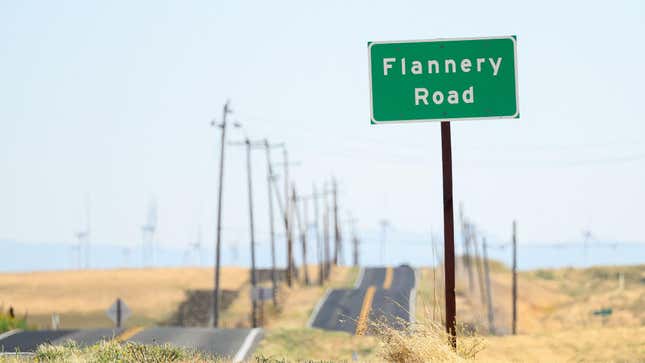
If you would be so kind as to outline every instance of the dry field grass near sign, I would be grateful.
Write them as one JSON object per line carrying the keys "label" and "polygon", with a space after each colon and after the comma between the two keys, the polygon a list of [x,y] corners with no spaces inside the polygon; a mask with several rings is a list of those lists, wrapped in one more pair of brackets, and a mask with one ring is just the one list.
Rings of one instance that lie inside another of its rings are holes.
{"label": "dry field grass near sign", "polygon": [[[471,293],[465,271],[460,265],[457,272],[457,296],[458,320],[462,327],[459,355],[455,355],[448,348],[441,323],[443,298],[441,269],[419,268],[416,306],[417,322],[408,333],[392,330],[375,322],[371,323],[372,336],[357,336],[342,332],[332,332],[306,327],[312,311],[328,289],[354,286],[359,269],[344,267],[335,267],[330,279],[323,287],[317,285],[317,269],[310,265],[311,287],[302,283],[302,270],[292,289],[281,284],[278,309],[269,301],[265,302],[263,315],[266,335],[256,352],[259,361],[351,361],[354,357],[367,362],[390,361],[407,362],[412,361],[553,362],[589,361],[612,362],[645,362],[645,266],[599,267],[584,269],[546,269],[519,273],[518,336],[510,336],[511,296],[511,273],[503,264],[493,263],[491,276],[495,321],[499,335],[488,335],[486,315],[476,282]],[[116,296],[122,297],[135,313],[129,323],[157,324],[166,320],[186,298],[185,290],[212,289],[212,269],[152,269],[147,270],[124,270],[45,272],[20,274],[4,274],[0,276],[0,295],[5,307],[12,304],[20,316],[28,309],[31,323],[47,327],[51,311],[60,313],[63,326],[68,322],[70,327],[105,326],[110,324],[103,312]],[[248,270],[241,268],[224,268],[222,280],[224,288],[238,291],[238,295],[222,313],[222,325],[229,327],[249,327],[250,310]],[[593,311],[610,307],[613,313],[605,318],[593,315]]]}
{"label": "dry field grass near sign", "polygon": [[[66,271],[0,274],[0,305],[13,306],[18,316],[28,314],[28,322],[42,328],[50,327],[52,313],[59,313],[61,328],[76,328],[107,327],[113,323],[105,316],[105,310],[120,296],[130,308],[133,316],[124,325],[145,324],[153,324],[166,320],[184,299],[186,290],[205,289],[213,289],[213,270],[208,268],[152,268],[148,269],[123,269],[101,270]],[[222,289],[237,290],[248,281],[248,269],[235,267],[227,267],[222,270]]]}
{"label": "dry field grass near sign", "polygon": [[[645,265],[638,266],[547,269],[523,272],[518,273],[518,336],[507,335],[511,332],[511,272],[501,265],[495,264],[491,276],[496,329],[502,335],[494,336],[488,335],[487,315],[476,282],[471,293],[465,269],[461,266],[457,272],[457,320],[472,327],[485,339],[485,348],[477,356],[477,361],[559,362],[574,361],[598,361],[645,362]],[[440,270],[420,269],[421,284],[417,296],[417,314],[420,319],[434,315],[440,319],[443,312],[432,305],[436,295],[440,302],[443,292],[441,284],[434,291],[433,274],[438,282],[443,278]],[[593,315],[593,311],[612,308],[612,314],[607,317]]]}

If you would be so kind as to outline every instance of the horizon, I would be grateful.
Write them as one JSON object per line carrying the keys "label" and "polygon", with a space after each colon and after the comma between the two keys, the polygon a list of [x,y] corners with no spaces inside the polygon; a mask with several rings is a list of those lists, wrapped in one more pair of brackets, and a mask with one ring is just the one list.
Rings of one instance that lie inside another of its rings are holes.
{"label": "horizon", "polygon": [[[85,232],[93,245],[120,241],[134,250],[140,248],[142,226],[148,225],[153,208],[156,243],[183,249],[199,239],[205,246],[214,244],[220,131],[209,124],[221,121],[222,105],[229,99],[233,110],[230,121],[243,123],[243,130],[230,129],[229,142],[247,138],[286,143],[291,161],[299,162],[288,171],[300,194],[307,194],[336,177],[339,184],[339,206],[344,235],[352,234],[347,218],[356,218],[355,232],[361,239],[378,241],[380,220],[389,220],[393,239],[428,241],[431,233],[442,231],[440,136],[438,123],[372,126],[369,121],[367,42],[394,39],[426,39],[516,35],[520,119],[453,122],[454,200],[463,202],[465,214],[489,240],[508,241],[513,220],[519,221],[519,242],[544,243],[591,240],[642,243],[640,206],[645,204],[645,148],[640,86],[645,77],[640,61],[645,55],[639,36],[645,31],[645,4],[636,1],[607,4],[585,4],[585,18],[579,18],[579,5],[553,2],[548,6],[499,1],[485,4],[416,4],[414,13],[389,3],[247,4],[196,3],[185,6],[147,2],[132,4],[91,4],[75,1],[61,4],[0,4],[2,50],[0,95],[5,101],[0,109],[0,169],[8,178],[0,178],[0,238],[27,245],[40,242],[73,243]],[[227,146],[223,207],[223,238],[226,243],[249,241],[244,150]],[[256,232],[260,241],[268,235],[265,155],[255,151],[252,155]],[[278,149],[272,155],[274,164],[282,161]],[[456,227],[456,245],[460,244],[460,228]],[[408,253],[415,251],[402,243]]]}

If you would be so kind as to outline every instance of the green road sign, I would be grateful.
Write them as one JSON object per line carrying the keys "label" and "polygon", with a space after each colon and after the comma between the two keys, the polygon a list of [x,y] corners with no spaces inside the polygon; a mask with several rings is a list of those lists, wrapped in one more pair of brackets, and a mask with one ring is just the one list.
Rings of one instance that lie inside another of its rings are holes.
{"label": "green road sign", "polygon": [[370,82],[371,122],[375,124],[418,121],[446,121],[466,119],[505,118],[519,118],[517,82],[516,38],[513,36],[499,37],[463,39],[373,42],[368,43],[368,52],[370,72]]}

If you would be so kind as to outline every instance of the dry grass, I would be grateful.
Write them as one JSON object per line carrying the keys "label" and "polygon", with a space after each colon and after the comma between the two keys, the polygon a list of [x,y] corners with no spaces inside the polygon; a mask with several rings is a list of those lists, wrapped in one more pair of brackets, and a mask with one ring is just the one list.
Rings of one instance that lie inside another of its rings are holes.
{"label": "dry grass", "polygon": [[[486,336],[487,347],[477,356],[477,360],[498,362],[507,361],[536,362],[585,361],[608,361],[640,362],[645,361],[645,286],[645,266],[596,267],[587,269],[576,269],[566,268],[521,272],[518,277],[519,294],[518,299],[518,330],[520,335]],[[487,326],[486,317],[477,286],[470,292],[465,271],[459,268],[457,275],[457,316],[459,321],[486,331]],[[509,270],[498,266],[491,275],[496,326],[503,334],[510,332],[511,301],[511,278]],[[441,271],[422,269],[419,274],[420,282],[417,294],[417,318],[422,319],[433,314],[441,319],[442,312],[433,305],[435,291],[432,276],[441,275]],[[591,314],[595,310],[609,307],[614,310],[611,316],[603,318]],[[439,304],[443,306],[443,288],[439,285],[436,292]],[[624,284],[621,290],[618,277],[621,272],[624,277]]]}
{"label": "dry grass", "polygon": [[396,329],[383,322],[370,322],[370,332],[374,334],[379,341],[377,356],[385,361],[401,363],[410,362],[418,363],[429,362],[459,362],[475,359],[478,353],[484,349],[484,339],[480,336],[467,330],[462,327],[458,329],[457,350],[453,349],[450,343],[450,337],[446,332],[443,324],[431,319],[427,319],[408,324],[404,321],[400,322],[403,326],[407,325],[406,329]]}
{"label": "dry grass", "polygon": [[[49,326],[49,317],[53,312],[61,315],[61,327],[95,327],[106,326],[111,323],[103,313],[114,301],[117,297],[121,297],[132,310],[134,316],[127,322],[131,324],[156,322],[166,319],[185,297],[184,291],[188,289],[212,289],[213,284],[212,269],[206,268],[153,268],[149,269],[127,269],[41,272],[6,274],[0,274],[0,304],[15,306],[16,313],[21,315],[28,311],[29,321],[43,327]],[[248,279],[248,268],[227,267],[222,270],[222,283],[224,289],[239,289]]]}
{"label": "dry grass", "polygon": [[16,355],[0,356],[0,363],[38,362],[59,363],[65,362],[90,363],[109,363],[113,362],[132,363],[152,363],[171,362],[182,363],[186,362],[201,363],[211,363],[228,361],[198,352],[167,345],[145,345],[134,343],[128,343],[122,344],[112,340],[103,342],[87,347],[80,347],[72,342],[59,346],[46,344],[40,345],[34,355],[22,356]]}
{"label": "dry grass", "polygon": [[[282,288],[280,296],[281,306],[275,310],[268,301],[265,312],[267,335],[257,352],[262,361],[334,360],[349,361],[355,355],[362,361],[459,361],[471,359],[474,353],[477,361],[497,362],[506,361],[539,362],[580,361],[645,361],[645,277],[645,266],[581,269],[564,269],[523,272],[519,275],[519,336],[486,336],[486,349],[481,351],[482,341],[480,336],[460,336],[458,355],[448,348],[441,323],[443,294],[441,270],[420,269],[416,304],[418,322],[405,331],[382,329],[374,336],[357,336],[340,332],[329,332],[305,327],[313,308],[328,288],[352,286],[356,277],[357,269],[336,267],[329,283],[322,287],[316,285],[305,286],[299,281],[292,289]],[[146,316],[162,321],[184,298],[185,289],[212,289],[211,269],[159,269],[155,270],[114,270],[78,272],[58,272],[0,275],[0,304],[13,305],[21,317],[28,308],[31,317],[37,311],[47,317],[55,308],[62,313],[62,323],[74,316],[79,319],[101,315],[100,327],[109,324],[103,312],[116,296],[122,296],[138,317]],[[223,315],[226,325],[248,326],[250,306],[247,269],[226,268],[223,272],[224,289],[240,289],[240,295]],[[485,328],[485,317],[477,286],[470,292],[462,270],[457,272],[458,320],[470,326]],[[491,276],[497,325],[507,331],[510,323],[510,273],[502,266],[496,266]],[[611,306],[615,313],[605,319],[593,316],[590,311]],[[619,289],[617,274],[622,272],[624,276],[624,289]],[[315,267],[311,267],[310,277],[315,281]],[[135,314],[131,322],[138,322]]]}
{"label": "dry grass", "polygon": [[[585,269],[565,268],[520,272],[518,276],[518,332],[529,334],[559,332],[564,329],[579,328],[623,327],[638,327],[645,326],[645,285],[641,279],[641,275],[645,275],[645,265],[638,266],[596,267]],[[491,274],[491,282],[496,325],[502,333],[509,332],[511,324],[511,275],[509,271],[499,271]],[[482,327],[486,326],[485,308],[480,297],[477,285],[471,293],[467,287],[466,276],[463,272],[458,274],[458,315],[461,321],[465,321]],[[603,308],[613,308],[613,314],[605,319],[594,316],[591,312]],[[618,277],[621,272],[624,277],[624,286],[620,289]]]}
{"label": "dry grass", "polygon": [[605,327],[603,328],[573,328],[562,331],[545,334],[538,334],[492,337],[487,337],[487,347],[479,356],[480,360],[486,362],[614,362],[645,362],[645,327],[611,328]]}

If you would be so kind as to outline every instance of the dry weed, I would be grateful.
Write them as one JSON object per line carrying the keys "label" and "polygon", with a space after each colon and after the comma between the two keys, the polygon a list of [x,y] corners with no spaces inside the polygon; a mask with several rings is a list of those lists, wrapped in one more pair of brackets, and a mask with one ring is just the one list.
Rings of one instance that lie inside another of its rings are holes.
{"label": "dry weed", "polygon": [[465,326],[458,326],[457,351],[453,350],[450,344],[450,338],[442,324],[433,320],[428,319],[411,323],[401,320],[394,324],[383,320],[370,322],[370,333],[375,335],[379,341],[379,348],[378,353],[379,357],[388,362],[461,362],[474,359],[477,354],[484,349],[485,340],[471,329]]}

